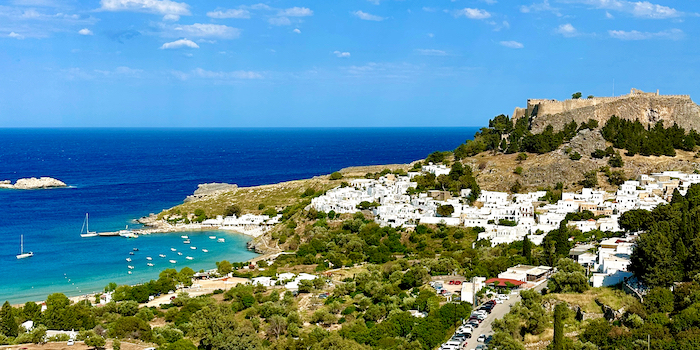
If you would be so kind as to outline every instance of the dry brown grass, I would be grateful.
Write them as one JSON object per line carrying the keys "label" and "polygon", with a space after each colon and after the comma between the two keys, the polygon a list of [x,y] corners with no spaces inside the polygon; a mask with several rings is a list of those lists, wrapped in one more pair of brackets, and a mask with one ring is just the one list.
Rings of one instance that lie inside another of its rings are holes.
{"label": "dry brown grass", "polygon": [[636,299],[632,296],[623,292],[622,290],[602,287],[604,288],[593,288],[583,293],[573,293],[569,294],[565,293],[556,293],[548,294],[548,297],[566,302],[570,305],[575,305],[581,307],[584,312],[589,313],[602,313],[603,311],[601,307],[595,302],[598,300],[602,303],[611,307],[616,310],[634,303]]}

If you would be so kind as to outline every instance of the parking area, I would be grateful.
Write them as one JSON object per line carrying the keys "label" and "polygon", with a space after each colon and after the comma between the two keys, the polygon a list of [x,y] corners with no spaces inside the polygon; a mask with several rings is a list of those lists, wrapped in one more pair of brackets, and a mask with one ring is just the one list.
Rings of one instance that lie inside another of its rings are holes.
{"label": "parking area", "polygon": [[[489,348],[488,345],[494,333],[492,327],[494,320],[503,318],[510,310],[513,305],[521,300],[518,290],[511,293],[500,297],[501,300],[497,302],[497,298],[475,307],[471,319],[473,326],[466,326],[471,320],[465,320],[465,324],[457,330],[451,339],[439,348],[441,350],[485,350]],[[533,289],[539,292],[546,286],[546,283],[540,283]],[[466,333],[470,333],[471,337]],[[482,315],[481,317],[477,313]]]}

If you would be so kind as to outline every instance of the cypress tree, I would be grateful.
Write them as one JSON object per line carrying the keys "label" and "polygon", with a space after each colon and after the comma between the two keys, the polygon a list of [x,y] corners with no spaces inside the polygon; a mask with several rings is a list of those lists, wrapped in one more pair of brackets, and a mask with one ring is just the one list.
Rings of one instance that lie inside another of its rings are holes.
{"label": "cypress tree", "polygon": [[18,325],[15,318],[14,310],[7,300],[0,309],[0,333],[1,333],[9,337],[16,337],[18,334]]}
{"label": "cypress tree", "polygon": [[554,338],[553,342],[554,346],[554,350],[564,350],[564,320],[565,310],[566,306],[562,303],[556,305],[554,312]]}

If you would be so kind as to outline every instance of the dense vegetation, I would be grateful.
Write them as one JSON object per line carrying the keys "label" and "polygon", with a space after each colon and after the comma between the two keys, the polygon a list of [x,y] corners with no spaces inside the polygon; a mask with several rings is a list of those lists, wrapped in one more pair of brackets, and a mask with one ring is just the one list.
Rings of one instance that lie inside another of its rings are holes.
{"label": "dense vegetation", "polygon": [[665,128],[662,122],[657,122],[654,127],[648,129],[644,127],[640,121],[631,121],[612,116],[601,130],[603,136],[607,141],[612,142],[614,147],[627,150],[628,155],[640,154],[645,156],[654,155],[659,156],[663,155],[670,156],[675,156],[675,150],[680,149],[688,151],[692,151],[700,140],[700,134],[692,130],[688,133],[682,128],[675,124],[669,128]]}

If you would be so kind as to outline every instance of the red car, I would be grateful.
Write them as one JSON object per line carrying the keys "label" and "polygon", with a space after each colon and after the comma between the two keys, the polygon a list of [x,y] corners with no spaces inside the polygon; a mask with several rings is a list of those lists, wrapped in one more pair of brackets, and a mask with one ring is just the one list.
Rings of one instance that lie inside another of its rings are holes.
{"label": "red car", "polygon": [[454,281],[454,284],[456,285],[460,285],[463,283],[460,281]]}
{"label": "red car", "polygon": [[455,283],[455,281],[454,280],[450,280],[448,283],[448,285],[454,285]]}

